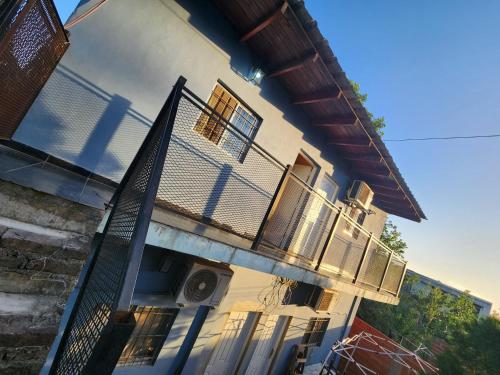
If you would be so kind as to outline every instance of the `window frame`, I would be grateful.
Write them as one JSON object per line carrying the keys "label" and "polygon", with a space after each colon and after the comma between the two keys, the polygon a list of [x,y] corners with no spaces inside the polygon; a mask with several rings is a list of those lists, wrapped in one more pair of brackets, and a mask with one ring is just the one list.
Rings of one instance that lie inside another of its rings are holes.
{"label": "window frame", "polygon": [[301,341],[302,345],[310,347],[314,346],[318,347],[321,346],[323,340],[328,328],[330,322],[330,318],[324,317],[314,317],[310,318]]}
{"label": "window frame", "polygon": [[[117,367],[131,367],[154,366],[159,354],[162,349],[175,321],[180,309],[176,308],[167,308],[155,306],[137,305],[133,305],[131,308],[137,323],[117,363]],[[140,344],[144,344],[144,339],[149,337],[153,338],[160,337],[151,355],[137,355],[137,349],[141,348]],[[163,315],[165,320],[157,323],[158,325],[163,326],[162,332],[149,332],[155,322],[155,318],[160,314]],[[140,320],[142,314],[147,314],[144,320]]]}
{"label": "window frame", "polygon": [[[237,132],[228,131],[224,123],[219,125],[224,128],[216,142],[212,139],[206,136],[201,132],[196,129],[201,118],[202,114],[193,128],[193,131],[217,147],[231,157],[242,163],[243,163],[261,125],[263,121],[262,117],[260,116],[243,100],[221,80],[219,78],[211,90],[207,100],[207,104],[209,103],[216,90],[217,86],[220,86],[236,103],[230,117],[227,119],[213,107],[208,107],[208,110],[213,113],[216,113],[219,118],[218,122],[225,122],[245,136],[248,142],[240,138],[240,134]],[[255,118],[255,124],[250,135],[246,135],[243,131],[235,126],[233,120],[237,111],[239,107],[249,115]],[[238,157],[228,151],[224,148],[225,140],[227,140],[227,134],[237,134],[236,136],[243,144]]]}

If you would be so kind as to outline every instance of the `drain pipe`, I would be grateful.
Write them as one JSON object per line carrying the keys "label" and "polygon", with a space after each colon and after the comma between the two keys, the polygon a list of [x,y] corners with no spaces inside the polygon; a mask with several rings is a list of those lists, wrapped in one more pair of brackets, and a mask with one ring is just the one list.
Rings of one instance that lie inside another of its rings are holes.
{"label": "drain pipe", "polygon": [[[346,319],[341,336],[340,341],[344,339],[346,337],[348,328],[356,305],[360,297],[356,295],[353,299],[351,306],[347,315]],[[338,357],[337,353],[333,353],[332,359],[331,359],[330,363],[336,367],[334,368],[336,368],[340,359],[340,357]]]}
{"label": "drain pipe", "polygon": [[168,373],[170,375],[180,375],[182,372],[187,361],[189,357],[193,347],[204,324],[210,310],[210,306],[200,306],[198,309],[190,327],[180,348],[179,349],[177,354]]}

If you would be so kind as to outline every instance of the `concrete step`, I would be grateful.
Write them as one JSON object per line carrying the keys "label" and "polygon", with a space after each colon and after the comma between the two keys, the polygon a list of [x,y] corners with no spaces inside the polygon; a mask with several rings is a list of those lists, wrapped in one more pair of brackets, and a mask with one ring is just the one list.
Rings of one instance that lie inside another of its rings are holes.
{"label": "concrete step", "polygon": [[63,259],[59,259],[58,257],[60,253],[64,251],[63,249],[55,250],[52,254],[47,256],[29,252],[23,252],[16,250],[6,249],[0,247],[0,264],[5,268],[13,270],[23,270],[42,271],[50,273],[78,276],[83,266],[83,260]]}
{"label": "concrete step", "polygon": [[66,299],[76,282],[75,278],[67,275],[55,274],[48,272],[29,270],[11,270],[0,266],[0,292],[8,293],[27,294],[38,294],[42,296],[46,295],[51,296],[57,296],[61,298]]}
{"label": "concrete step", "polygon": [[103,215],[103,211],[47,194],[36,191],[32,189],[23,187],[6,181],[0,180],[0,216],[49,228],[83,234],[93,233]]}
{"label": "concrete step", "polygon": [[0,217],[0,221],[4,223],[0,229],[0,247],[13,250],[17,250],[21,253],[30,253],[37,254],[41,256],[50,256],[55,255],[61,259],[85,260],[90,250],[90,246],[91,238],[80,234],[49,229]]}
{"label": "concrete step", "polygon": [[[32,348],[31,352],[27,352],[23,351],[22,354],[15,353],[11,354],[2,352],[2,348],[0,348],[0,356],[4,354],[5,356],[3,360],[0,358],[0,374],[5,375],[35,375],[39,374],[43,366],[48,350],[38,349]],[[18,358],[28,357],[25,359],[18,359]],[[11,359],[12,355],[16,356],[12,359]],[[28,358],[31,353],[32,357]],[[7,349],[11,348],[4,348]]]}
{"label": "concrete step", "polygon": [[61,315],[64,308],[62,299],[54,296],[24,295],[0,292],[0,347],[5,348],[11,347],[14,348],[28,346],[50,346],[57,333]]}

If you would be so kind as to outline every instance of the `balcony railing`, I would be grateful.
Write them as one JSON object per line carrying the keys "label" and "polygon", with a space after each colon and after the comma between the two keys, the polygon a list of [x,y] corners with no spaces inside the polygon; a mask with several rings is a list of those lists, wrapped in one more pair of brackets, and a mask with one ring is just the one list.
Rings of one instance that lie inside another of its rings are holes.
{"label": "balcony railing", "polygon": [[[157,205],[231,233],[251,241],[253,249],[315,270],[321,273],[340,278],[397,296],[405,271],[406,263],[339,208],[293,173],[291,168],[283,164],[219,114],[188,89],[184,88],[180,99],[156,201]],[[199,131],[202,122],[205,133]],[[218,136],[207,136],[207,128],[210,133]]]}
{"label": "balcony railing", "polygon": [[0,3],[0,138],[9,139],[13,134],[60,59],[68,47],[69,43],[59,17],[51,0],[7,0]]}
{"label": "balcony railing", "polygon": [[[111,374],[135,326],[135,320],[131,303],[149,226],[155,204],[232,233],[248,240],[256,251],[276,251],[275,255],[283,257],[293,254],[295,260],[306,263],[320,272],[337,275],[355,283],[362,283],[397,295],[405,272],[405,263],[350,219],[338,208],[292,173],[290,168],[285,166],[223,119],[185,87],[185,79],[180,77],[114,194],[108,219],[101,235],[95,238],[93,254],[90,258],[71,312],[51,365],[50,374]],[[212,142],[199,132],[200,122],[211,127],[218,136]],[[358,231],[354,237],[345,239],[341,229],[346,220]]]}

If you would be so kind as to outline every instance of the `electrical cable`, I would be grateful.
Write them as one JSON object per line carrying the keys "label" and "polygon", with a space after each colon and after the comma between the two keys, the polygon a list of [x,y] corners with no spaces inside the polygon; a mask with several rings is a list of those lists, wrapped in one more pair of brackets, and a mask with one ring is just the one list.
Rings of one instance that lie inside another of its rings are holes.
{"label": "electrical cable", "polygon": [[439,137],[414,138],[394,139],[383,139],[384,142],[395,142],[416,141],[440,140],[446,140],[467,139],[488,138],[495,138],[500,137],[500,134],[489,134],[487,135],[483,135],[461,136]]}

